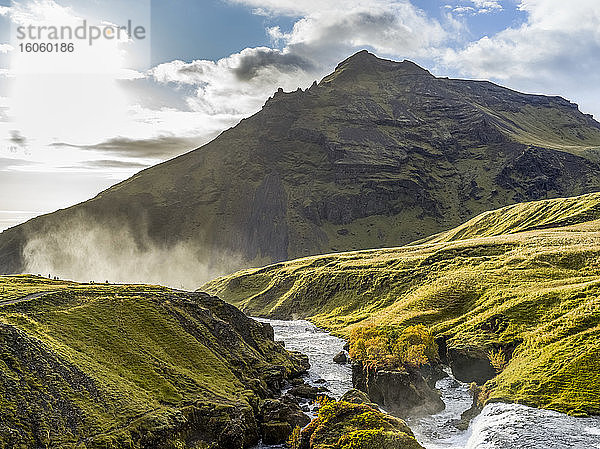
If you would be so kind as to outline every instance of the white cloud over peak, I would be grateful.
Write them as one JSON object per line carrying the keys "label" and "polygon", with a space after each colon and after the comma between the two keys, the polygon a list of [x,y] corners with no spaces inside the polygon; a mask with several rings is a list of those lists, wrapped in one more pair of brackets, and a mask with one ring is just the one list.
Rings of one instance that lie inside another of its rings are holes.
{"label": "white cloud over peak", "polygon": [[444,57],[446,67],[455,69],[464,75],[501,81],[517,89],[567,96],[578,101],[588,111],[599,113],[600,91],[600,2],[593,0],[579,0],[572,2],[556,0],[523,0],[518,8],[527,13],[527,21],[518,27],[510,27],[492,36],[486,36],[459,49],[448,49]]}
{"label": "white cloud over peak", "polygon": [[461,25],[450,19],[443,26],[438,20],[430,18],[421,10],[404,0],[348,0],[341,9],[337,3],[325,3],[309,0],[292,1],[256,0],[230,0],[236,3],[254,8],[261,14],[299,17],[289,32],[283,32],[278,26],[266,30],[273,42],[273,48],[265,47],[249,48],[217,61],[197,60],[192,62],[174,61],[157,66],[150,71],[152,78],[159,83],[192,86],[195,94],[187,96],[186,101],[191,110],[212,114],[230,114],[239,118],[257,111],[267,98],[279,87],[289,90],[308,86],[328,73],[341,61],[357,50],[367,47],[382,55],[397,55],[403,58],[428,57],[439,53]]}
{"label": "white cloud over peak", "polygon": [[175,61],[159,65],[149,72],[156,82],[192,86],[194,94],[186,96],[186,102],[190,110],[213,116],[225,114],[232,116],[232,122],[257,111],[269,96],[279,87],[289,90],[295,90],[298,86],[309,85],[315,78],[315,72],[311,62],[300,58],[292,54],[273,49],[261,47],[248,49],[217,61],[197,60],[190,63]]}
{"label": "white cloud over peak", "polygon": [[271,36],[284,43],[289,52],[316,59],[326,56],[330,58],[334,52],[339,60],[341,52],[347,55],[347,50],[363,46],[368,46],[383,54],[421,54],[426,50],[452,40],[452,29],[448,29],[407,0],[347,0],[341,8],[338,2],[321,2],[310,0],[299,1],[253,0],[230,0],[237,3],[259,8],[264,12],[299,17],[290,33],[282,33],[277,27],[270,31]]}

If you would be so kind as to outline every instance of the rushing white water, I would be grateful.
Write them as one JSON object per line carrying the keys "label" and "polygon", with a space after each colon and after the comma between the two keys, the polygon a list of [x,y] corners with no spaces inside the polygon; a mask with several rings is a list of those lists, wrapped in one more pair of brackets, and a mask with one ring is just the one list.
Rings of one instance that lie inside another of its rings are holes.
{"label": "rushing white water", "polygon": [[[451,422],[460,418],[461,413],[469,408],[472,402],[467,385],[450,376],[436,383],[447,409],[438,414],[408,421],[418,440],[426,449],[600,449],[600,417],[576,418],[560,413],[532,408],[516,404],[493,404],[487,405],[466,431],[459,431]],[[327,333],[306,321],[260,320],[272,324],[275,332],[275,339],[284,341],[287,349],[296,350],[308,355],[311,365],[307,382],[314,385],[328,387],[332,396],[338,398],[346,391],[352,387],[350,366],[335,364],[332,359],[343,347],[344,341]],[[326,380],[321,384],[319,379]]]}
{"label": "rushing white water", "polygon": [[418,419],[408,420],[407,422],[415,434],[418,441],[429,449],[448,449],[461,448],[465,447],[466,441],[466,432],[458,429],[453,425],[452,421],[459,419],[462,413],[471,407],[473,401],[468,384],[457,381],[450,373],[448,368],[449,376],[438,381],[436,385],[441,394],[442,399],[446,406],[444,410],[437,414]]}
{"label": "rushing white water", "polygon": [[583,449],[600,449],[600,417],[576,418],[556,412],[528,407],[523,405],[498,403],[487,405],[479,416],[474,419],[467,431],[460,431],[451,422],[460,418],[461,413],[469,408],[472,401],[467,385],[450,376],[436,383],[447,409],[438,414],[415,420],[408,421],[418,440],[426,449]]}
{"label": "rushing white water", "polygon": [[600,418],[575,418],[559,413],[546,410],[541,410],[515,404],[502,404],[498,403],[486,406],[480,416],[475,419],[470,429],[470,434],[465,449],[492,449],[515,448],[553,449],[600,449]]}
{"label": "rushing white water", "polygon": [[259,321],[270,323],[275,333],[275,340],[284,341],[286,349],[301,352],[309,357],[311,367],[306,382],[314,386],[325,386],[329,391],[328,395],[338,399],[347,391],[352,388],[352,377],[350,365],[340,365],[333,362],[333,357],[343,350],[345,341],[330,334],[318,328],[310,322],[301,320],[292,321],[272,320],[259,319]]}

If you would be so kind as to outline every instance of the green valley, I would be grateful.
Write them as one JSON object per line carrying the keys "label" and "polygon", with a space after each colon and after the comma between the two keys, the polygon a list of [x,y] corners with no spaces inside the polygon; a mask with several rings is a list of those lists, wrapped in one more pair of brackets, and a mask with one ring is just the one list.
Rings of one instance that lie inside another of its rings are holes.
{"label": "green valley", "polygon": [[575,414],[600,414],[600,402],[596,387],[600,384],[600,207],[600,193],[580,197],[524,203],[483,214],[457,228],[408,246],[316,256],[243,271],[210,282],[200,289],[216,294],[252,315],[282,318],[305,318],[346,338],[355,329],[366,325],[386,328],[425,324],[451,353],[474,354],[482,359],[501,350],[509,360],[505,369],[485,384],[483,400],[515,402]]}

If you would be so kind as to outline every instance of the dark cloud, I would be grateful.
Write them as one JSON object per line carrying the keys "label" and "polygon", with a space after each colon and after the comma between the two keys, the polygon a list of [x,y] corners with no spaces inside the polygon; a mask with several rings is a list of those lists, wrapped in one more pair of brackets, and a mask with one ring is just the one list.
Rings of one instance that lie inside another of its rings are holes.
{"label": "dark cloud", "polygon": [[284,73],[299,70],[308,71],[316,70],[314,64],[308,59],[292,53],[283,53],[277,50],[262,48],[241,52],[239,65],[232,70],[240,81],[248,81],[257,76],[262,68],[274,68]]}
{"label": "dark cloud", "polygon": [[86,161],[86,165],[97,168],[145,168],[149,165],[145,164],[132,161],[112,160],[96,160],[87,162]]}
{"label": "dark cloud", "polygon": [[182,66],[178,71],[179,73],[189,75],[202,75],[206,73],[205,67],[201,64],[196,62],[192,62],[192,63]]}
{"label": "dark cloud", "polygon": [[65,143],[55,143],[51,146],[60,147],[75,148],[83,150],[92,150],[105,152],[124,157],[146,158],[157,159],[164,159],[173,157],[194,149],[206,142],[206,138],[183,138],[168,136],[164,136],[154,139],[146,139],[138,140],[120,137],[111,139],[101,143],[93,145],[76,145]]}
{"label": "dark cloud", "polygon": [[105,160],[98,160],[86,161],[82,163],[78,166],[72,166],[64,167],[62,168],[77,169],[85,168],[110,169],[118,169],[122,168],[129,169],[140,169],[147,168],[149,164],[145,164],[132,161],[114,160],[107,159]]}
{"label": "dark cloud", "polygon": [[21,134],[18,130],[13,130],[11,131],[10,132],[10,142],[16,145],[21,146],[25,146],[27,142],[26,138],[23,136]]}

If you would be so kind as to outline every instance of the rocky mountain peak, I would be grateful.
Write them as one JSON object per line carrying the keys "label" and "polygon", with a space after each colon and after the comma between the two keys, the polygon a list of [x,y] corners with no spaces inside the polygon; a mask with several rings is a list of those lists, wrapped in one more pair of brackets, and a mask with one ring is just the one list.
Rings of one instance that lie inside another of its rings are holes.
{"label": "rocky mountain peak", "polygon": [[411,61],[407,60],[400,62],[380,58],[366,50],[362,50],[343,61],[337,66],[334,72],[322,81],[325,82],[349,80],[353,80],[360,75],[378,75],[389,72],[396,72],[397,74],[414,75],[421,75],[432,76],[431,73]]}
{"label": "rocky mountain peak", "polygon": [[[0,237],[0,272],[22,272],[27,262],[22,252],[31,240],[30,248],[44,247],[38,259],[57,261],[48,271],[66,274],[93,258],[102,249],[92,248],[81,262],[55,237],[62,229],[68,242],[72,239],[69,226],[81,228],[80,214],[111,229],[118,226],[131,230],[136,242],[148,240],[159,247],[180,242],[197,249],[198,261],[211,260],[214,254],[232,254],[239,267],[328,252],[395,246],[449,229],[488,209],[543,198],[571,196],[600,190],[600,125],[566,100],[521,93],[488,82],[437,78],[411,61],[393,62],[362,51],[341,62],[333,73],[305,91],[277,92],[256,115],[249,117],[202,148],[146,170],[84,204],[40,218],[6,231]],[[222,271],[231,271],[230,262],[225,260]],[[115,261],[114,251],[106,258]]]}

